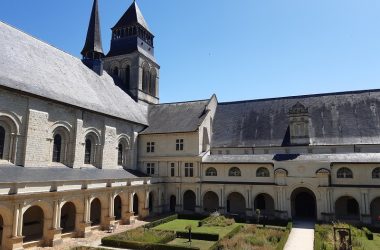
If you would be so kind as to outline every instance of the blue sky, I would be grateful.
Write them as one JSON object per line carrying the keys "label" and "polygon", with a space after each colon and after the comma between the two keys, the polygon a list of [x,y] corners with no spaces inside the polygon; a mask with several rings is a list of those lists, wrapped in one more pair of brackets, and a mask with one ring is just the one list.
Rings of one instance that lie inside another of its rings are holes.
{"label": "blue sky", "polygon": [[[158,62],[161,66],[160,91],[161,102],[169,102],[209,98],[213,93],[217,94],[219,101],[229,101],[273,97],[365,89],[380,88],[380,1],[376,0],[193,0],[137,0],[140,7],[151,29],[155,35],[155,51]],[[0,19],[26,32],[78,57],[83,46],[92,4],[92,0],[0,0]],[[99,0],[104,51],[109,51],[110,29],[122,15],[133,0]]]}

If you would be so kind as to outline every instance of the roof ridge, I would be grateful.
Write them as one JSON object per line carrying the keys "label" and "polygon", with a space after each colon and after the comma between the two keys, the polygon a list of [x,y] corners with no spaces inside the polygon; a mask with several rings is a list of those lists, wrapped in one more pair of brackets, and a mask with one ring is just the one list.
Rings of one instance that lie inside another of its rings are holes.
{"label": "roof ridge", "polygon": [[182,101],[169,103],[165,103],[153,104],[151,106],[169,105],[182,104],[190,103],[201,102],[209,101],[211,99],[202,99],[198,100],[184,101]]}
{"label": "roof ridge", "polygon": [[222,102],[218,103],[221,105],[230,104],[235,104],[252,102],[267,101],[277,100],[288,99],[303,98],[320,97],[324,96],[341,95],[354,94],[358,94],[374,92],[380,92],[380,89],[369,89],[365,90],[353,90],[349,91],[331,92],[327,93],[311,94],[300,95],[288,96],[278,97],[268,98],[264,98],[247,100],[235,101],[226,102]]}
{"label": "roof ridge", "polygon": [[36,37],[36,36],[33,35],[14,26],[4,21],[0,20],[0,23],[2,23],[6,26],[11,28],[39,42],[49,46],[71,57],[75,59],[80,61],[80,58],[77,57],[64,50],[57,47],[48,42]]}

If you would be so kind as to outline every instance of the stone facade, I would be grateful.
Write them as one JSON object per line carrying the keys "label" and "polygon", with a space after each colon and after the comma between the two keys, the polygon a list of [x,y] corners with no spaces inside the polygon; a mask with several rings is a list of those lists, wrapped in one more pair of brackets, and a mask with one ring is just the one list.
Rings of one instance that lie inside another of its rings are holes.
{"label": "stone facade", "polygon": [[[0,65],[13,66],[0,71],[0,229],[0,249],[20,249],[36,246],[54,246],[61,243],[63,237],[86,237],[94,230],[102,230],[121,223],[133,223],[135,219],[168,212],[208,214],[215,211],[245,218],[255,217],[257,208],[268,218],[291,219],[299,217],[327,221],[336,219],[379,226],[380,206],[380,152],[378,106],[380,102],[380,91],[367,91],[225,103],[219,103],[215,95],[206,100],[164,104],[158,104],[159,67],[153,56],[153,38],[135,2],[126,13],[134,12],[141,18],[131,23],[123,23],[124,17],[113,29],[114,48],[105,58],[100,44],[87,39],[84,51],[86,66],[76,59],[20,32],[0,22],[0,35],[6,38],[0,41],[0,55],[19,50],[20,55],[6,58],[0,56]],[[144,40],[137,49],[127,46],[122,54],[118,44],[124,39],[134,39],[136,26],[140,29],[139,38]],[[13,68],[32,64],[37,68],[32,72],[12,72]],[[97,1],[95,1],[90,25],[97,25]],[[97,65],[104,63],[105,73],[93,69],[91,60],[96,60]],[[27,41],[22,44],[10,42],[12,37]],[[48,65],[44,56],[50,56],[56,65]],[[50,81],[50,76],[55,76],[60,82]],[[23,55],[24,50],[37,54]],[[95,51],[98,57],[88,56]],[[90,28],[88,38],[94,30]]]}

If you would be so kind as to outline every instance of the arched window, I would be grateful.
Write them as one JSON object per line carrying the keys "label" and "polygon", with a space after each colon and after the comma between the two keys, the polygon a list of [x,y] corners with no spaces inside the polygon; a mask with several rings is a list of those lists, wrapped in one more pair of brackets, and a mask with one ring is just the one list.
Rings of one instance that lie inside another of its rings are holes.
{"label": "arched window", "polygon": [[142,83],[142,90],[147,93],[148,93],[149,89],[149,72],[147,68],[145,67],[143,68]]}
{"label": "arched window", "polygon": [[269,177],[270,175],[269,170],[267,168],[261,167],[257,169],[256,173],[256,177]]}
{"label": "arched window", "polygon": [[5,130],[1,125],[0,128],[0,159],[3,159],[4,150],[5,138]]}
{"label": "arched window", "polygon": [[150,74],[149,92],[152,96],[156,96],[156,81],[157,75],[155,71],[152,71]]}
{"label": "arched window", "polygon": [[62,138],[60,134],[56,134],[54,137],[53,148],[53,156],[52,161],[55,162],[61,162],[61,156],[62,142]]}
{"label": "arched window", "polygon": [[84,163],[87,164],[91,164],[91,157],[92,143],[90,139],[86,139],[85,142],[85,158]]}
{"label": "arched window", "polygon": [[375,168],[372,172],[372,178],[375,179],[380,179],[380,167]]}
{"label": "arched window", "polygon": [[241,176],[241,172],[239,168],[235,167],[231,167],[233,168],[230,168],[229,172],[229,176]]}
{"label": "arched window", "polygon": [[119,68],[118,67],[114,67],[113,71],[112,72],[113,76],[117,76],[115,77],[119,76]]}
{"label": "arched window", "polygon": [[217,176],[217,170],[215,168],[211,167],[207,169],[206,172],[206,176]]}
{"label": "arched window", "polygon": [[126,88],[129,89],[130,87],[130,65],[127,65],[125,69],[125,80]]}
{"label": "arched window", "polygon": [[123,165],[123,146],[124,145],[120,144],[118,146],[118,164],[119,166]]}
{"label": "arched window", "polygon": [[353,178],[353,174],[351,170],[349,168],[343,167],[344,168],[340,168],[337,172],[337,178]]}

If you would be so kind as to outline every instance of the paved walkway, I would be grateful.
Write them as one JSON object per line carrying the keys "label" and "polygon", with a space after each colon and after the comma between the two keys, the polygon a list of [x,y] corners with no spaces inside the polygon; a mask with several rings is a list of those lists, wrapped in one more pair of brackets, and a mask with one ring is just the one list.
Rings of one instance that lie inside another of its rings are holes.
{"label": "paved walkway", "polygon": [[290,234],[287,242],[285,246],[284,250],[313,250],[314,238],[314,222],[298,221],[294,222],[293,223],[293,227]]}
{"label": "paved walkway", "polygon": [[[101,243],[101,238],[129,230],[138,227],[147,223],[148,222],[142,221],[140,221],[136,220],[136,223],[131,225],[119,225],[115,231],[114,233],[108,233],[105,231],[95,230],[93,231],[91,236],[87,238],[67,238],[63,239],[63,244],[60,245],[55,247],[41,247],[35,248],[33,249],[40,250],[47,250],[51,249],[58,250],[65,250],[70,249],[74,247],[83,246],[96,247],[100,247]],[[109,249],[116,249],[114,248],[106,248]]]}

